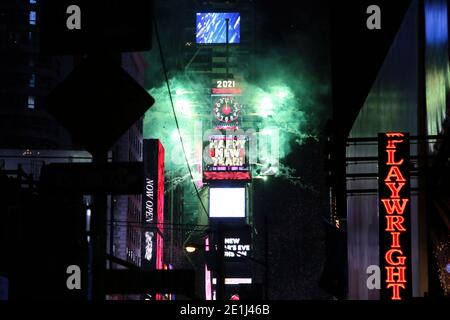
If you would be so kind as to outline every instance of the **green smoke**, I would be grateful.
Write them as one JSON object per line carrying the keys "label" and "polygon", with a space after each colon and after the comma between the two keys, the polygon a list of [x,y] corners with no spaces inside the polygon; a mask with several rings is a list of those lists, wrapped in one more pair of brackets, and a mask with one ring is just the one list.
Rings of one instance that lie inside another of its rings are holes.
{"label": "green smoke", "polygon": [[[293,148],[304,143],[306,139],[318,137],[329,101],[329,72],[326,41],[317,41],[317,37],[323,36],[325,31],[315,26],[312,12],[305,12],[303,16],[311,26],[310,32],[279,36],[286,39],[281,47],[271,43],[265,44],[263,34],[255,43],[264,42],[264,55],[239,54],[239,49],[230,48],[230,70],[236,69],[243,74],[244,81],[238,84],[243,90],[243,96],[238,99],[242,104],[243,131],[253,128],[257,131],[258,143],[256,164],[252,166],[254,176],[259,175],[264,162],[274,163],[271,136],[278,135],[279,155],[278,169],[273,173],[294,183],[301,184],[294,170],[286,165],[285,159],[293,152]],[[197,47],[193,51],[191,46],[196,36],[173,36],[173,32],[181,32],[180,23],[188,11],[194,20],[195,10],[189,2],[167,0],[156,2],[157,11],[158,21],[162,48],[169,71],[170,85],[189,164],[194,173],[198,175],[198,148],[202,143],[196,133],[196,123],[203,122],[203,131],[211,129],[211,99],[209,95],[210,78],[197,77],[195,73],[183,72],[185,68],[195,59]],[[163,70],[160,63],[159,44],[155,43],[155,49],[146,54],[150,65],[146,76],[149,93],[155,97],[156,103],[145,115],[144,138],[157,138],[161,140],[166,150],[166,170],[186,181],[189,177],[171,107],[167,88],[163,80]],[[175,5],[179,10],[171,10]]]}
{"label": "green smoke", "polygon": [[180,130],[178,131],[172,109],[171,102],[167,86],[164,84],[157,88],[148,90],[151,95],[155,98],[155,104],[146,114],[144,120],[144,138],[160,139],[165,149],[165,167],[170,177],[173,177],[173,183],[177,184],[190,179],[190,177],[180,140],[180,132],[185,149],[186,155],[194,176],[194,180],[200,181],[201,177],[198,169],[201,165],[198,151],[201,146],[201,122],[204,115],[201,107],[204,102],[202,98],[202,88],[185,78],[180,76],[172,78],[169,82],[172,95],[172,99],[177,117]]}
{"label": "green smoke", "polygon": [[[257,161],[273,153],[273,141],[262,142],[265,135],[272,139],[275,133],[278,137],[279,158],[278,169],[271,174],[288,179],[296,184],[301,185],[300,178],[295,176],[295,172],[283,164],[283,159],[292,152],[292,143],[302,144],[307,138],[314,138],[318,135],[317,125],[311,124],[314,120],[313,114],[323,109],[316,97],[329,90],[327,86],[316,86],[317,82],[310,76],[292,75],[287,70],[287,66],[271,62],[271,75],[239,84],[243,89],[243,95],[239,99],[242,104],[243,130],[256,129],[258,138]],[[211,101],[208,88],[205,88],[204,79],[193,79],[180,74],[173,77],[169,81],[176,113],[189,164],[194,173],[194,180],[201,180],[199,149],[202,145],[202,133],[211,128]],[[166,170],[178,173],[178,177],[190,178],[181,146],[180,139],[173,114],[167,86],[163,84],[148,91],[156,100],[155,105],[146,113],[144,123],[144,138],[157,138],[161,140],[166,150]],[[253,176],[259,175],[258,164],[253,167]],[[265,66],[268,61],[260,59]]]}

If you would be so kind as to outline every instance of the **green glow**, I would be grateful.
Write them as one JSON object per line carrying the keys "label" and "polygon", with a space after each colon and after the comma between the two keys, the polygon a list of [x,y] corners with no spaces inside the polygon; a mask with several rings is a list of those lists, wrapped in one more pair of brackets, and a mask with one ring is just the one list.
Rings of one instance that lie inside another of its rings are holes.
{"label": "green glow", "polygon": [[276,86],[278,87],[274,87],[273,92],[278,99],[282,100],[286,99],[294,97],[293,96],[293,94],[289,87],[281,86]]}
{"label": "green glow", "polygon": [[171,135],[171,140],[175,143],[179,142],[180,140],[180,135],[177,129],[174,129]]}
{"label": "green glow", "polygon": [[180,99],[176,99],[175,104],[175,109],[177,112],[178,113],[177,116],[183,116],[188,118],[192,118],[192,108],[193,108],[191,103],[192,102],[187,99],[183,98],[178,98]]}
{"label": "green glow", "polygon": [[[254,129],[257,133],[256,165],[251,166],[254,179],[267,179],[262,172],[267,172],[278,177],[287,179],[297,185],[305,187],[293,169],[283,165],[283,161],[292,151],[293,144],[302,144],[308,138],[314,138],[317,133],[319,115],[324,106],[318,97],[328,95],[329,86],[322,80],[318,80],[306,71],[298,73],[298,70],[307,70],[307,68],[284,65],[285,60],[275,59],[267,61],[255,59],[256,63],[260,65],[260,69],[270,71],[251,82],[237,83],[243,90],[243,95],[237,98],[241,104],[242,130]],[[201,153],[203,149],[203,133],[212,128],[212,104],[209,92],[210,79],[190,74],[186,76],[179,74],[172,77],[169,82],[173,96],[173,100],[189,164],[194,176],[194,181],[201,181]],[[146,113],[144,121],[144,138],[159,138],[166,149],[166,170],[172,181],[179,183],[189,183],[190,179],[180,143],[180,138],[175,123],[166,85],[162,83],[148,91],[156,100],[155,105]]]}
{"label": "green glow", "polygon": [[275,132],[271,129],[263,129],[262,131],[261,129],[261,134],[264,135],[265,135],[269,136],[273,134]]}
{"label": "green glow", "polygon": [[260,110],[260,115],[265,118],[269,116],[273,115],[274,109],[274,105],[272,102],[271,98],[267,96],[264,96],[259,104]]}
{"label": "green glow", "polygon": [[[250,118],[255,121],[248,123],[242,128],[244,131],[252,128],[258,132],[259,139],[257,152],[258,162],[268,164],[280,161],[291,152],[291,142],[302,144],[305,139],[314,135],[305,127],[308,121],[305,111],[314,100],[310,94],[311,90],[302,89],[298,94],[287,84],[281,85],[279,79],[265,79],[264,83],[245,83],[240,85],[245,89],[243,96],[239,100],[243,104],[242,115],[244,121]],[[176,93],[173,98],[182,136],[190,166],[194,173],[194,180],[200,181],[201,177],[198,165],[201,161],[202,139],[203,132],[211,128],[211,103],[210,98],[201,85],[202,81],[191,81],[181,76],[170,79],[171,91]],[[180,142],[179,134],[176,127],[166,85],[148,91],[156,100],[155,105],[147,112],[144,121],[144,138],[157,138],[161,140],[166,150],[166,167],[168,171],[178,172],[178,176],[188,178],[186,165]],[[292,179],[292,172],[271,167],[271,174]],[[273,149],[273,143],[276,136],[277,149]],[[254,176],[259,175],[255,172]]]}
{"label": "green glow", "polygon": [[[176,125],[167,89],[165,84],[147,91],[154,97],[156,102],[145,115],[144,120],[144,139],[154,138],[160,139],[165,149],[165,161],[166,171],[174,173],[176,172],[175,176],[187,178],[188,171],[186,165],[178,131]],[[201,146],[201,125],[198,125],[198,121],[193,120],[193,117],[201,112],[198,103],[194,103],[201,100],[198,95],[191,92],[202,92],[200,86],[188,81],[182,77],[174,77],[169,82],[171,87],[171,91],[176,93],[173,97],[174,105],[187,155],[191,168],[197,162],[195,151],[199,143]]]}
{"label": "green glow", "polygon": [[179,96],[184,95],[190,92],[186,91],[188,90],[181,89],[177,89],[175,92],[176,95]]}

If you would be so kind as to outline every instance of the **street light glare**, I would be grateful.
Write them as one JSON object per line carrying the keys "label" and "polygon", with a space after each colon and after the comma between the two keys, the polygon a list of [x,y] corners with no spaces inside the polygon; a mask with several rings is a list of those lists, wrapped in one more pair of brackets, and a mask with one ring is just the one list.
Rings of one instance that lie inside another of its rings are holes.
{"label": "street light glare", "polygon": [[184,249],[189,253],[194,253],[196,251],[196,247],[192,246],[188,246]]}

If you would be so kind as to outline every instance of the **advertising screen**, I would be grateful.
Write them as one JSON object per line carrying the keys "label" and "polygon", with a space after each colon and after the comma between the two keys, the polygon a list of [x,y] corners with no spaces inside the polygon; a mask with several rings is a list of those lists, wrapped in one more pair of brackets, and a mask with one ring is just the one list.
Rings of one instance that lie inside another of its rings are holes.
{"label": "advertising screen", "polygon": [[228,30],[228,43],[232,44],[236,44],[240,43],[240,13],[196,13],[196,44],[226,44],[226,19],[229,19]]}
{"label": "advertising screen", "polygon": [[249,169],[248,160],[248,137],[244,135],[210,135],[207,147],[206,145],[207,153],[205,157],[204,172],[204,181],[219,180],[251,180]]}
{"label": "advertising screen", "polygon": [[242,262],[246,261],[246,257],[250,257],[251,245],[251,235],[250,228],[243,228],[235,230],[228,230],[225,232],[224,243],[224,256],[227,261],[231,261]]}
{"label": "advertising screen", "polygon": [[209,211],[211,218],[245,218],[245,201],[246,195],[245,188],[210,188]]}

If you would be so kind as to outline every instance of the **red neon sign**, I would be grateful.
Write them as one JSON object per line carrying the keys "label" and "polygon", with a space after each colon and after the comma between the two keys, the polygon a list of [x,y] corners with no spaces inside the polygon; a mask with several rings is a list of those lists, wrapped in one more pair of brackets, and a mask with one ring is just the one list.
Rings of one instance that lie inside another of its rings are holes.
{"label": "red neon sign", "polygon": [[384,284],[381,291],[381,299],[400,300],[411,297],[411,287],[410,220],[409,212],[410,198],[409,188],[410,184],[409,177],[409,135],[404,133],[385,133],[379,135],[379,207],[380,229],[380,257]]}
{"label": "red neon sign", "polygon": [[232,180],[249,181],[251,180],[251,176],[250,172],[240,172],[236,171],[238,172],[204,172],[204,180],[206,181],[219,180]]}
{"label": "red neon sign", "polygon": [[158,181],[157,182],[157,200],[157,219],[158,223],[157,227],[158,233],[156,239],[156,270],[163,270],[163,247],[164,241],[162,236],[164,233],[164,170],[164,156],[165,154],[164,149],[161,143],[158,143],[157,172]]}
{"label": "red neon sign", "polygon": [[242,92],[241,88],[212,88],[211,93],[213,95],[230,94],[236,94],[238,95],[242,93]]}

